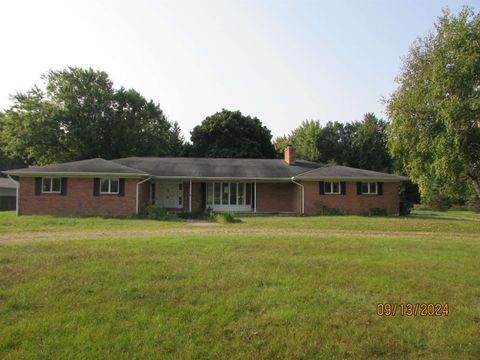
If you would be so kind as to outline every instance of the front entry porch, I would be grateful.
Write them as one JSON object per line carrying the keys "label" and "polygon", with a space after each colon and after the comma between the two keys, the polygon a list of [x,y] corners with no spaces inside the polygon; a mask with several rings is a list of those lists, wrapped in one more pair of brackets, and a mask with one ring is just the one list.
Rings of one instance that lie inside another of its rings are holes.
{"label": "front entry porch", "polygon": [[216,181],[206,182],[175,180],[152,180],[150,183],[150,203],[161,208],[169,211],[192,212],[201,211],[209,209],[217,212],[224,211],[237,212],[235,213],[255,212],[255,182],[236,182]]}
{"label": "front entry porch", "polygon": [[289,182],[276,183],[249,181],[199,181],[176,179],[158,179],[150,181],[150,203],[168,211],[187,212],[196,212],[210,210],[217,212],[226,211],[238,213],[255,213],[294,212],[294,198],[299,197],[295,190],[295,185]]}

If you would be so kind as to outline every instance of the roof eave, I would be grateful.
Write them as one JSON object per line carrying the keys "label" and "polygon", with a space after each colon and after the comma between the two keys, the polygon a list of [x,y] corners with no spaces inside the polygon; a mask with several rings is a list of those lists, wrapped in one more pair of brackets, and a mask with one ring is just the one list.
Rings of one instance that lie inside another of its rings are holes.
{"label": "roof eave", "polygon": [[196,176],[159,176],[151,175],[152,179],[162,180],[163,179],[168,179],[175,180],[173,179],[192,180],[207,180],[216,181],[225,180],[256,181],[284,181],[286,182],[291,181],[291,177],[216,177],[208,176],[210,177]]}
{"label": "roof eave", "polygon": [[311,181],[328,180],[335,181],[333,180],[348,181],[373,181],[392,182],[407,181],[410,179],[406,177],[390,178],[389,176],[388,178],[380,177],[340,177],[342,176],[332,177],[323,176],[321,177],[293,177],[294,180]]}
{"label": "roof eave", "polygon": [[107,176],[111,177],[111,176],[127,178],[140,178],[149,177],[149,174],[143,173],[125,173],[103,172],[47,172],[43,171],[35,172],[24,172],[12,170],[7,171],[2,171],[4,174],[17,176],[24,177],[51,176],[79,177],[84,177]]}

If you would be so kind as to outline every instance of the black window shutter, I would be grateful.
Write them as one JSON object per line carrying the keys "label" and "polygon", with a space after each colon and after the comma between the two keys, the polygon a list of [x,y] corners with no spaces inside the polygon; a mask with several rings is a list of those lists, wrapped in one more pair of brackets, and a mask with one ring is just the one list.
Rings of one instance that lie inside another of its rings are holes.
{"label": "black window shutter", "polygon": [[361,195],[362,193],[362,184],[361,182],[357,182],[357,195]]}
{"label": "black window shutter", "polygon": [[36,177],[35,180],[35,195],[41,195],[42,191],[42,178],[40,177]]}
{"label": "black window shutter", "polygon": [[119,181],[119,189],[118,196],[125,196],[125,178],[120,178]]}
{"label": "black window shutter", "polygon": [[382,182],[378,182],[377,185],[377,194],[379,195],[383,195],[383,184]]}
{"label": "black window shutter", "polygon": [[67,194],[67,178],[61,178],[61,194],[62,196],[66,196]]}
{"label": "black window shutter", "polygon": [[324,183],[325,182],[321,181],[319,183],[319,194],[322,195],[324,194]]}
{"label": "black window shutter", "polygon": [[201,184],[201,205],[202,209],[205,209],[206,207],[206,184],[207,183],[203,182]]}
{"label": "black window shutter", "polygon": [[342,182],[340,183],[341,189],[341,195],[346,195],[346,182]]}
{"label": "black window shutter", "polygon": [[98,196],[100,191],[100,179],[98,178],[94,178],[93,181],[93,196]]}

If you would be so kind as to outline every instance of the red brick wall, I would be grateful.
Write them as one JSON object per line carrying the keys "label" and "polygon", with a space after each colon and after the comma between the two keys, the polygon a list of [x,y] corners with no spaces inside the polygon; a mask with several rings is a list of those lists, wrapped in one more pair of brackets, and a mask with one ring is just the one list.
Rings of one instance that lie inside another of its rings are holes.
{"label": "red brick wall", "polygon": [[20,177],[19,210],[20,215],[42,214],[69,215],[94,215],[117,216],[126,216],[135,214],[136,202],[136,185],[141,179],[125,179],[125,196],[120,197],[116,195],[105,195],[93,196],[93,178],[68,178],[67,183],[67,194],[63,196],[59,194],[47,194],[35,195],[35,178],[31,177]]}
{"label": "red brick wall", "polygon": [[[150,181],[147,181],[139,185],[139,212],[141,212],[145,207],[151,203],[150,185]],[[142,180],[136,180],[136,183],[140,181]]]}
{"label": "red brick wall", "polygon": [[294,186],[298,186],[291,183],[257,183],[256,187],[257,193],[256,205],[257,207],[257,212],[293,212],[293,202]]}
{"label": "red brick wall", "polygon": [[398,214],[399,210],[399,182],[383,182],[383,195],[357,195],[357,188],[356,182],[346,182],[346,195],[319,195],[319,182],[304,182],[305,192],[305,213],[316,213],[321,205],[334,209],[338,209],[347,214],[363,214],[368,213],[369,209],[374,208],[382,208],[386,209],[388,214]]}
{"label": "red brick wall", "polygon": [[301,214],[302,209],[301,205],[302,201],[302,189],[299,185],[295,184],[295,186],[293,189],[293,212],[300,214]]}
{"label": "red brick wall", "polygon": [[[136,185],[141,179],[125,179],[125,196],[109,195],[93,196],[93,178],[68,178],[67,195],[63,196],[59,194],[47,194],[35,195],[35,178],[21,177],[20,182],[19,211],[20,215],[37,214],[57,214],[126,216],[135,214],[136,200]],[[365,214],[372,208],[385,208],[389,214],[398,214],[399,198],[399,183],[383,183],[383,195],[357,195],[355,182],[346,182],[346,195],[319,195],[319,182],[314,182],[304,182],[305,192],[305,213],[314,215],[322,205],[330,208],[337,209],[350,214]],[[257,183],[257,212],[301,212],[301,187],[292,183]],[[201,209],[202,203],[200,182],[192,182],[192,212]],[[140,209],[150,202],[150,181],[140,185],[139,192]],[[174,210],[187,212],[189,208],[189,182],[183,182],[183,208]]]}

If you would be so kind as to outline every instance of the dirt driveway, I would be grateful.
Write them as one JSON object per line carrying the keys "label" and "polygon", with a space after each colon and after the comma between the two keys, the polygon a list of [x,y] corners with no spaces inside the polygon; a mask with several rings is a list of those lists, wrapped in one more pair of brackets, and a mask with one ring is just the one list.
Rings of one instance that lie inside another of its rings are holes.
{"label": "dirt driveway", "polygon": [[[28,242],[51,240],[70,240],[120,238],[151,237],[194,236],[206,236],[210,235],[233,236],[270,236],[275,237],[282,236],[317,237],[346,236],[379,237],[397,236],[408,237],[450,237],[455,238],[455,234],[444,234],[432,232],[412,232],[378,231],[332,230],[302,229],[275,229],[253,228],[230,228],[211,226],[202,226],[192,225],[186,228],[166,229],[130,230],[89,230],[67,231],[45,231],[0,233],[0,244]],[[462,237],[468,237],[477,238],[479,234],[462,234]]]}

